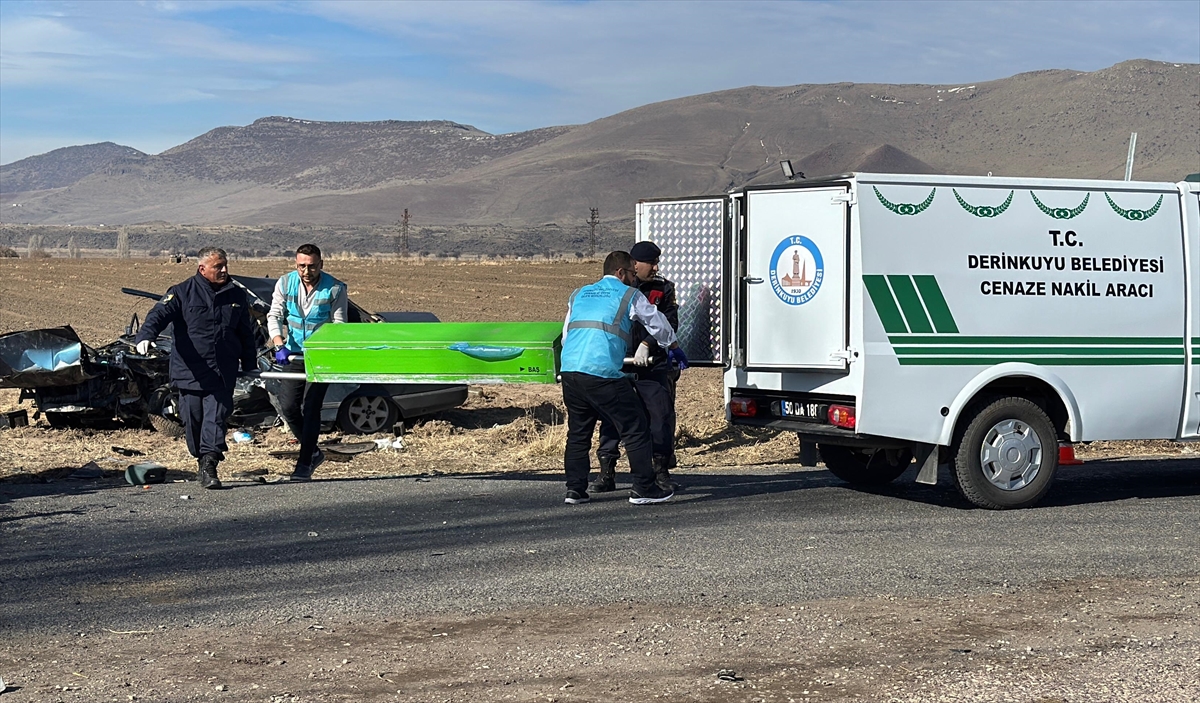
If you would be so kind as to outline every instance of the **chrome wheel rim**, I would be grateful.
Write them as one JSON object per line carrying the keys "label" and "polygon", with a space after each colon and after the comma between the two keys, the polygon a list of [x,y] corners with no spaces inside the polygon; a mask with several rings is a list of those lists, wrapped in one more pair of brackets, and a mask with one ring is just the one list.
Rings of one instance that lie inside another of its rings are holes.
{"label": "chrome wheel rim", "polygon": [[990,483],[1003,491],[1015,491],[1028,486],[1036,477],[1040,471],[1043,455],[1043,446],[1037,434],[1030,425],[1014,419],[1008,419],[995,424],[985,436],[980,453],[980,462],[983,473]]}
{"label": "chrome wheel rim", "polygon": [[354,427],[364,434],[370,434],[381,430],[386,422],[389,414],[389,410],[386,399],[380,396],[361,396],[351,400],[347,407],[347,416]]}

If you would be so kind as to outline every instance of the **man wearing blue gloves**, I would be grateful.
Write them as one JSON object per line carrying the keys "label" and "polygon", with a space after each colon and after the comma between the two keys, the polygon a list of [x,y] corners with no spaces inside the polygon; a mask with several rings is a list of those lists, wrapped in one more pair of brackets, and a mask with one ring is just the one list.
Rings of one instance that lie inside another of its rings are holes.
{"label": "man wearing blue gloves", "polygon": [[652,439],[646,410],[637,395],[633,383],[622,371],[627,346],[631,339],[634,323],[640,323],[662,348],[666,348],[668,359],[680,368],[687,368],[687,359],[676,343],[675,334],[668,320],[635,286],[637,279],[633,261],[627,252],[614,251],[605,259],[602,277],[598,282],[578,289],[571,296],[564,325],[560,368],[564,402],[569,417],[564,462],[567,490],[565,502],[570,504],[588,503],[587,480],[590,469],[591,438],[599,420],[615,427],[625,448],[634,479],[629,502],[636,505],[667,502],[675,493],[656,485],[652,461]]}
{"label": "man wearing blue gloves", "polygon": [[[303,362],[295,357],[303,354],[304,342],[320,326],[328,322],[343,323],[347,320],[348,298],[345,284],[322,270],[323,264],[320,249],[314,244],[303,244],[296,251],[295,270],[279,278],[274,289],[268,320],[268,330],[272,337],[277,364],[298,366],[303,372]],[[280,413],[291,431],[300,441],[300,454],[290,479],[294,481],[308,481],[325,456],[317,446],[320,431],[321,411],[328,384],[311,383],[301,380],[281,380],[277,397]]]}

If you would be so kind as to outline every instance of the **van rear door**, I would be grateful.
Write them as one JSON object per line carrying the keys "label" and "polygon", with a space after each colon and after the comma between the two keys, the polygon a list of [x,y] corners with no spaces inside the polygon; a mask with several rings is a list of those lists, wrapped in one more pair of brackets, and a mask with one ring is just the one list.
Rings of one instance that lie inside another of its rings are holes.
{"label": "van rear door", "polygon": [[744,269],[741,300],[747,368],[845,370],[848,362],[848,297],[849,187],[845,183],[831,186],[747,191],[745,204]]}
{"label": "van rear door", "polygon": [[674,283],[678,306],[678,341],[692,366],[724,366],[727,334],[722,304],[727,295],[723,274],[728,266],[725,254],[729,237],[728,197],[724,196],[703,196],[683,199],[639,201],[636,211],[636,241],[651,240],[662,249],[659,274]]}

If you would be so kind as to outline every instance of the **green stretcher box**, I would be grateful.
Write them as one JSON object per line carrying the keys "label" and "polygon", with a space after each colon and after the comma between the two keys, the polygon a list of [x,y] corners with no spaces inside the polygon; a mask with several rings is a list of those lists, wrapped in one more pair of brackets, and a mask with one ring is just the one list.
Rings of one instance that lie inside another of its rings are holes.
{"label": "green stretcher box", "polygon": [[305,341],[304,364],[309,382],[340,383],[458,383],[481,384],[512,383],[555,383],[561,350],[562,322],[447,323],[425,323],[325,324]]}

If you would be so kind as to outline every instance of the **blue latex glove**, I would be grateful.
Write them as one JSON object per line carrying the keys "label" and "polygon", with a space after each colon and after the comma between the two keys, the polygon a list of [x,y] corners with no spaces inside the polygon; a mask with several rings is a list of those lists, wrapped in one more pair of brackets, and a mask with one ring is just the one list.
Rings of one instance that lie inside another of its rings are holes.
{"label": "blue latex glove", "polygon": [[286,348],[281,348],[275,351],[274,358],[277,364],[282,366],[290,364],[290,358],[291,352]]}
{"label": "blue latex glove", "polygon": [[686,355],[681,348],[677,347],[667,350],[667,356],[669,361],[676,365],[679,370],[687,369],[689,365]]}

